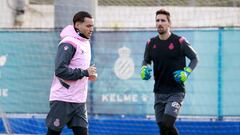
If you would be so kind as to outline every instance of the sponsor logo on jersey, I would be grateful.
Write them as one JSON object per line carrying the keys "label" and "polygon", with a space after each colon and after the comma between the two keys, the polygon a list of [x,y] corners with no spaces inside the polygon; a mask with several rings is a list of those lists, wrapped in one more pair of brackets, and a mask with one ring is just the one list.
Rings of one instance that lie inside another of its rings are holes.
{"label": "sponsor logo on jersey", "polygon": [[58,119],[55,119],[54,123],[53,123],[55,127],[59,127],[60,125],[60,119],[56,118]]}

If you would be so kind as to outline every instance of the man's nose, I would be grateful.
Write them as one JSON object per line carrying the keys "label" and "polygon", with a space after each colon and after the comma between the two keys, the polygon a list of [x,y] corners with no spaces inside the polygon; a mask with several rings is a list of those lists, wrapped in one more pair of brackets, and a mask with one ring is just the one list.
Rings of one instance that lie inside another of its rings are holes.
{"label": "man's nose", "polygon": [[162,26],[162,24],[163,23],[159,22],[158,21],[157,26]]}
{"label": "man's nose", "polygon": [[93,32],[93,27],[91,27],[90,30],[90,32]]}

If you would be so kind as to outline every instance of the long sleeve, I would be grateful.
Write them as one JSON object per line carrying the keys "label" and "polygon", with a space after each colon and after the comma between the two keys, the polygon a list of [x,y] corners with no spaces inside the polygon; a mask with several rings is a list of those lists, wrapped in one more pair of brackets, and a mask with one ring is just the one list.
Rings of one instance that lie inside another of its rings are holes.
{"label": "long sleeve", "polygon": [[182,48],[185,56],[189,59],[190,59],[190,62],[188,66],[189,67],[190,67],[193,71],[196,66],[198,62],[198,58],[195,50],[191,47],[189,43],[188,43],[184,40],[182,44]]}
{"label": "long sleeve", "polygon": [[60,78],[66,80],[76,80],[80,79],[85,76],[89,76],[87,70],[83,70],[79,68],[77,68],[73,69],[68,66],[70,63],[76,51],[76,50],[71,44],[65,43],[63,43],[59,45],[55,61],[55,75]]}
{"label": "long sleeve", "polygon": [[146,45],[144,55],[144,59],[142,63],[142,65],[151,65],[151,61],[150,50],[150,44],[149,46],[150,42],[149,44],[150,40]]}

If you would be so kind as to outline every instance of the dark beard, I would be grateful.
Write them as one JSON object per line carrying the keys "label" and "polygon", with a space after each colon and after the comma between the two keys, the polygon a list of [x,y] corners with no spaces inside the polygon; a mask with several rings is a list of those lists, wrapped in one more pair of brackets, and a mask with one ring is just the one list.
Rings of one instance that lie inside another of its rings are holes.
{"label": "dark beard", "polygon": [[158,30],[158,32],[160,35],[164,35],[166,32],[167,31],[162,31]]}

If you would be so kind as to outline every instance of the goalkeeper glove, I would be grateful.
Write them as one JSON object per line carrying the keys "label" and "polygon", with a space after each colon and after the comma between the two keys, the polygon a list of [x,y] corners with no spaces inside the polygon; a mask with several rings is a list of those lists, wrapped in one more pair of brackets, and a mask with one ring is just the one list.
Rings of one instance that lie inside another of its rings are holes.
{"label": "goalkeeper glove", "polygon": [[140,74],[142,79],[145,80],[149,80],[151,77],[151,73],[152,69],[150,67],[146,66],[142,66],[141,70],[141,74]]}
{"label": "goalkeeper glove", "polygon": [[173,73],[175,81],[179,83],[184,83],[185,82],[192,71],[192,69],[188,67],[185,67],[184,70],[178,70],[174,72]]}

